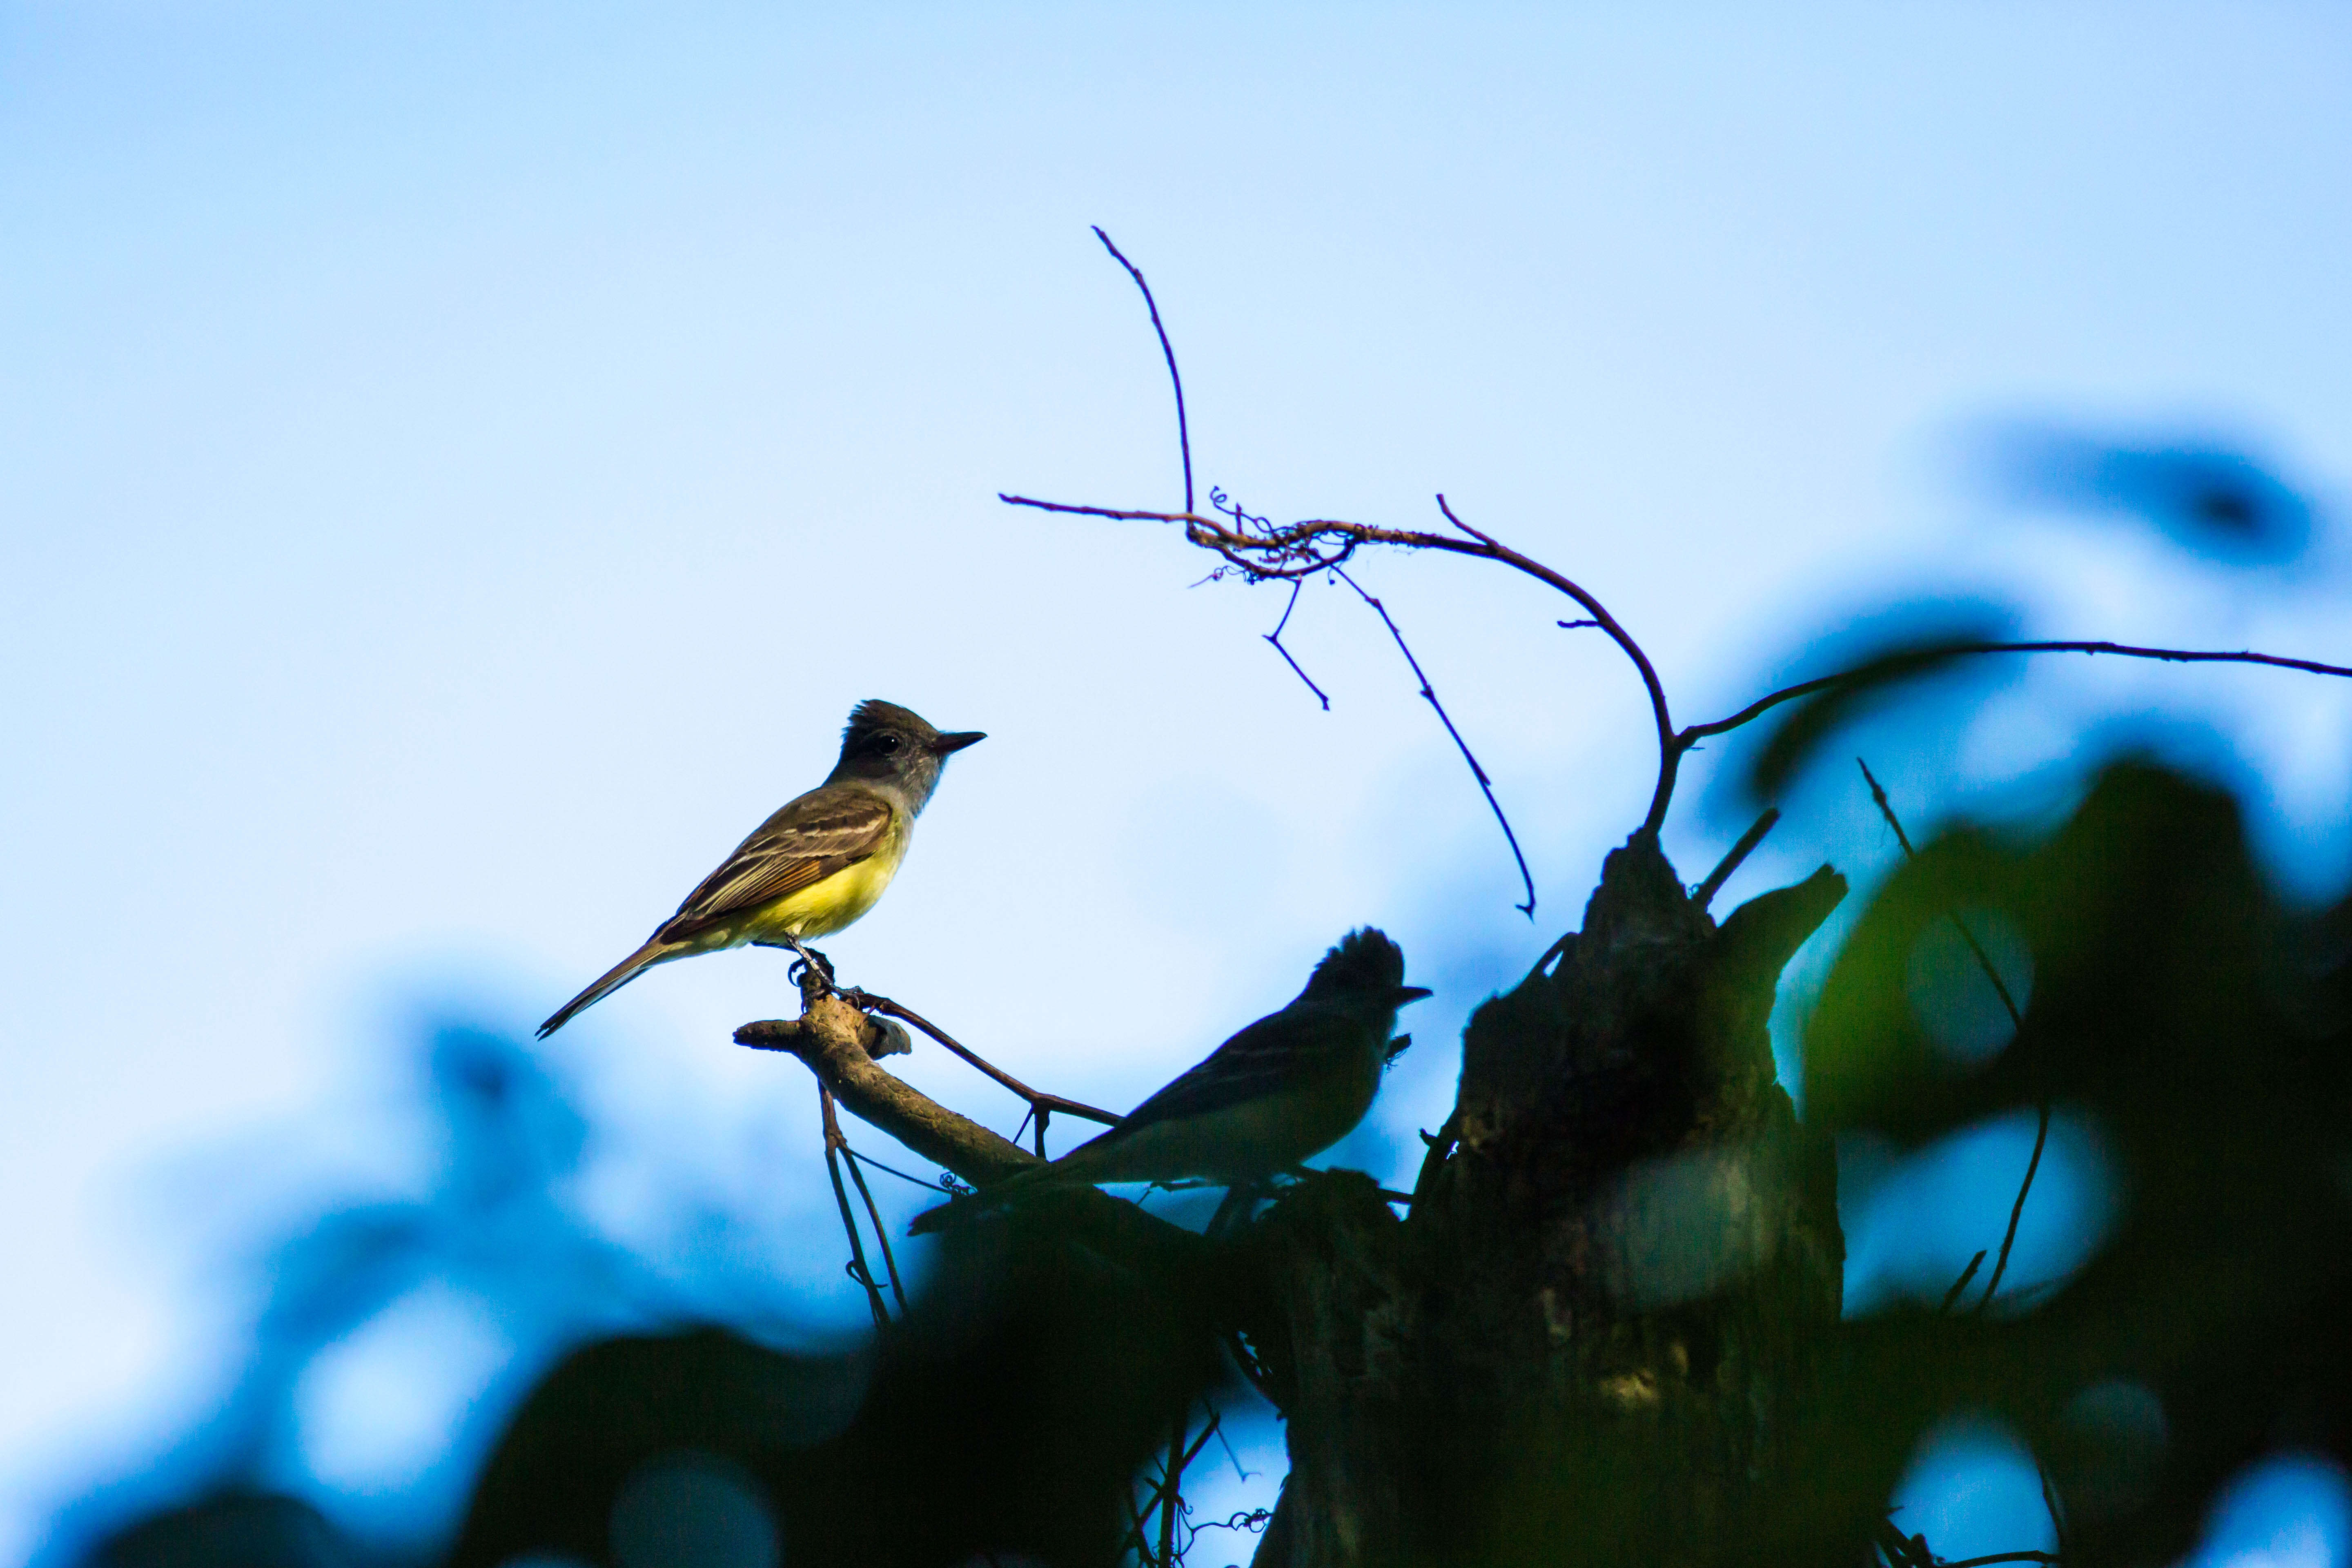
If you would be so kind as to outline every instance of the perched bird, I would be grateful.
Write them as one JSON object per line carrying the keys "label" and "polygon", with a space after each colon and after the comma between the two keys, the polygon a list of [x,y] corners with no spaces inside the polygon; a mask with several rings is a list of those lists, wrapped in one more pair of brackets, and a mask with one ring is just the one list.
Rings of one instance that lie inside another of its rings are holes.
{"label": "perched bird", "polygon": [[786,804],[740,845],[639,948],[557,1011],[537,1031],[543,1039],[582,1011],[653,966],[679,958],[749,944],[790,947],[805,962],[824,967],[802,943],[845,929],[871,909],[889,884],[909,845],[912,823],[932,795],[948,756],[985,738],[980,731],[941,732],[912,711],[884,700],[866,700],[854,709],[845,730],[839,760],[823,784]]}
{"label": "perched bird", "polygon": [[1367,1114],[1392,1049],[1398,1008],[1432,994],[1402,984],[1405,959],[1398,946],[1377,929],[1364,928],[1348,935],[1319,962],[1302,993],[1286,1007],[1243,1028],[1201,1062],[1150,1096],[1118,1125],[1047,1164],[1028,1169],[983,1190],[977,1198],[929,1210],[913,1223],[916,1233],[935,1229],[950,1211],[972,1209],[1046,1189],[1083,1184],[1199,1179],[1234,1186],[1287,1168],[1337,1142]]}

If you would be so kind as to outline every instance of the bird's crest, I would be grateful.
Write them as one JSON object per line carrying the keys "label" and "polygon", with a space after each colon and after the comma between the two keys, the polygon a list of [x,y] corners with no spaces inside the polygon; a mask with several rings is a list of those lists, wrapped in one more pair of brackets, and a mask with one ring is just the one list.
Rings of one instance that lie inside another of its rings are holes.
{"label": "bird's crest", "polygon": [[1307,994],[1349,992],[1372,993],[1393,990],[1402,985],[1405,960],[1401,949],[1379,929],[1366,927],[1347,934],[1316,966],[1305,989]]}
{"label": "bird's crest", "polygon": [[908,709],[882,700],[866,700],[854,708],[845,725],[843,736],[845,746],[860,736],[882,729],[893,729],[920,738],[936,733],[931,725]]}

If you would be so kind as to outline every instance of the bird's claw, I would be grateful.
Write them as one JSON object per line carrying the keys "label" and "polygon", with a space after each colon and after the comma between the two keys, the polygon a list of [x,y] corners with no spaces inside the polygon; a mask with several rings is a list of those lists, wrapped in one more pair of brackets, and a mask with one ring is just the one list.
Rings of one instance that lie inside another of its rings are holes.
{"label": "bird's claw", "polygon": [[834,967],[822,953],[793,942],[790,944],[796,955],[788,970],[788,980],[807,990],[809,976],[815,976],[823,992],[833,993],[837,990]]}

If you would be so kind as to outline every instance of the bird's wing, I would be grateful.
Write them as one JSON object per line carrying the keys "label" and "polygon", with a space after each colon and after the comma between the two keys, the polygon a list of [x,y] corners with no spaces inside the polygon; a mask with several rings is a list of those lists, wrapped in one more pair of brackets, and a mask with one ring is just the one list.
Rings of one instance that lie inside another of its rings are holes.
{"label": "bird's wing", "polygon": [[688,896],[656,937],[673,941],[737,914],[747,912],[807,887],[877,852],[890,833],[895,810],[886,798],[865,790],[827,785],[795,799],[775,813]]}
{"label": "bird's wing", "polygon": [[1368,1024],[1339,1012],[1301,1002],[1251,1024],[1223,1043],[1206,1058],[1151,1095],[1105,1138],[1113,1138],[1153,1123],[1199,1116],[1307,1086],[1359,1058]]}

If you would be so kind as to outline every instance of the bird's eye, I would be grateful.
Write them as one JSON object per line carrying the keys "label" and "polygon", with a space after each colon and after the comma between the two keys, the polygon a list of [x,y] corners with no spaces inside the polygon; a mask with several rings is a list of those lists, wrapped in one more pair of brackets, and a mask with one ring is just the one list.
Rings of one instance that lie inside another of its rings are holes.
{"label": "bird's eye", "polygon": [[886,731],[877,735],[873,743],[876,750],[886,754],[893,752],[898,749],[901,743],[901,737],[895,733]]}

